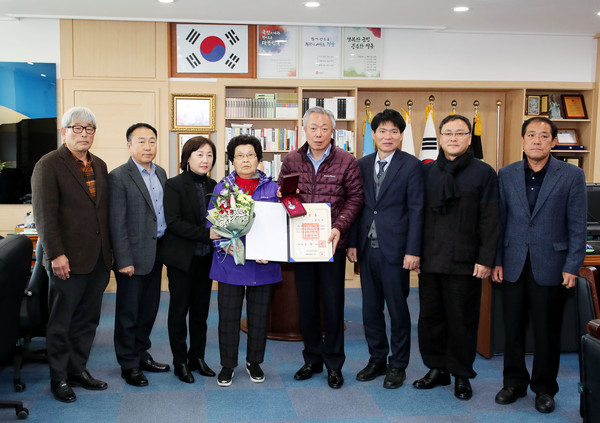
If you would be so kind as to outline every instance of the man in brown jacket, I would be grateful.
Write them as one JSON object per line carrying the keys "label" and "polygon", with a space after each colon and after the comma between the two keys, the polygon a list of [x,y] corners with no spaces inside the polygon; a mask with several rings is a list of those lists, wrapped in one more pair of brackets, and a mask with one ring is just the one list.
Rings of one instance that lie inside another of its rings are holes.
{"label": "man in brown jacket", "polygon": [[92,145],[96,129],[96,118],[88,108],[73,107],[62,116],[61,133],[64,144],[56,150],[43,156],[35,166],[32,178],[32,198],[35,221],[45,254],[44,264],[49,275],[49,314],[46,337],[48,358],[51,378],[51,391],[56,399],[63,402],[74,402],[76,398],[71,386],[80,386],[86,389],[101,390],[108,388],[106,382],[95,379],[87,371],[86,366],[100,316],[102,295],[107,285],[112,257],[109,238],[107,200],[107,168],[104,161],[88,152]]}

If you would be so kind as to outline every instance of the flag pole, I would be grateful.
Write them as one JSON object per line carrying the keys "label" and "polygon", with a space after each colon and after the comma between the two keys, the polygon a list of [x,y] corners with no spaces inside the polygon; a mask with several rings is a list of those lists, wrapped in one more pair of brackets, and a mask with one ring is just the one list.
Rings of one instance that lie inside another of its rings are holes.
{"label": "flag pole", "polygon": [[456,114],[457,101],[454,98],[451,103],[452,109],[451,115],[452,113],[452,115]]}
{"label": "flag pole", "polygon": [[384,103],[386,109],[389,109],[390,105],[391,105],[391,101],[387,99],[386,99]]}
{"label": "flag pole", "polygon": [[499,166],[499,162],[500,140],[500,110],[502,103],[503,102],[499,99],[496,103],[497,107],[497,125],[496,146],[496,170],[498,170]]}

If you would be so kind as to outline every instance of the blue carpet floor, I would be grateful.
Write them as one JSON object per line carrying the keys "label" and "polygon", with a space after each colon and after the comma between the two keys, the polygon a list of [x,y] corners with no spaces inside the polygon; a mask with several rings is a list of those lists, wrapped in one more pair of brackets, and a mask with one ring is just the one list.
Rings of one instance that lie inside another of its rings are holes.
{"label": "blue carpet floor", "polygon": [[[532,392],[512,405],[496,405],[493,398],[502,385],[502,356],[485,359],[478,355],[474,366],[479,375],[472,382],[474,394],[470,401],[458,401],[453,395],[453,385],[422,391],[412,388],[412,381],[427,373],[419,355],[417,339],[418,290],[412,287],[409,301],[412,312],[412,332],[411,361],[407,369],[407,380],[404,386],[396,390],[387,390],[382,387],[383,377],[365,383],[356,381],[354,376],[366,363],[369,357],[363,331],[361,312],[361,294],[359,289],[346,289],[346,317],[345,348],[347,359],[343,369],[345,384],[342,389],[334,390],[327,386],[326,372],[302,382],[293,380],[293,374],[302,364],[302,344],[297,342],[268,341],[265,360],[262,366],[266,376],[265,383],[251,383],[244,367],[246,335],[242,334],[240,349],[240,362],[230,387],[218,387],[215,378],[204,378],[195,373],[196,383],[188,385],[179,381],[172,373],[148,374],[149,387],[138,388],[127,385],[121,378],[113,347],[113,334],[115,294],[105,294],[101,321],[88,367],[93,376],[109,382],[107,391],[96,392],[75,388],[78,400],[70,405],[55,401],[50,392],[47,364],[29,362],[23,369],[22,378],[27,384],[26,392],[14,393],[12,385],[12,369],[6,368],[0,372],[0,399],[22,399],[30,412],[29,422],[182,422],[359,422],[363,423],[400,422],[429,423],[446,422],[529,423],[581,422],[577,386],[579,378],[577,354],[562,354],[559,378],[560,391],[556,396],[557,408],[553,414],[543,415],[534,410],[534,396]],[[169,293],[163,293],[159,314],[152,335],[153,346],[151,352],[158,361],[171,362],[166,324]],[[220,370],[217,337],[217,316],[216,292],[212,294],[206,361],[216,372]],[[14,421],[16,417],[13,410],[0,410],[0,421]]]}

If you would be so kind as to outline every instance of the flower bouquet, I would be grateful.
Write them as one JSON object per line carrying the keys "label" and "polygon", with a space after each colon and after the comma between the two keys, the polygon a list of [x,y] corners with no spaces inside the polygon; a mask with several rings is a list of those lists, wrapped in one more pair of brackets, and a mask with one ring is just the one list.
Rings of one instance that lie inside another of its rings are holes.
{"label": "flower bouquet", "polygon": [[239,238],[249,233],[254,221],[254,201],[251,196],[240,190],[238,186],[225,182],[223,188],[219,194],[211,194],[214,198],[212,201],[214,208],[208,211],[207,219],[213,224],[212,229],[218,234],[226,239],[215,240],[214,243],[215,248],[228,250],[229,245],[233,245],[233,257],[236,265],[245,265],[245,247]]}

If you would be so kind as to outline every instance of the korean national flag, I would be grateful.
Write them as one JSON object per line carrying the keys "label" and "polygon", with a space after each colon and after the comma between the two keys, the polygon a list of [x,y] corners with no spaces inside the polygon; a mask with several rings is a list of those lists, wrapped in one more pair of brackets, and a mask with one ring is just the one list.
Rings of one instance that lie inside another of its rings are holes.
{"label": "korean national flag", "polygon": [[177,29],[177,73],[248,73],[248,25],[210,25],[178,24]]}

